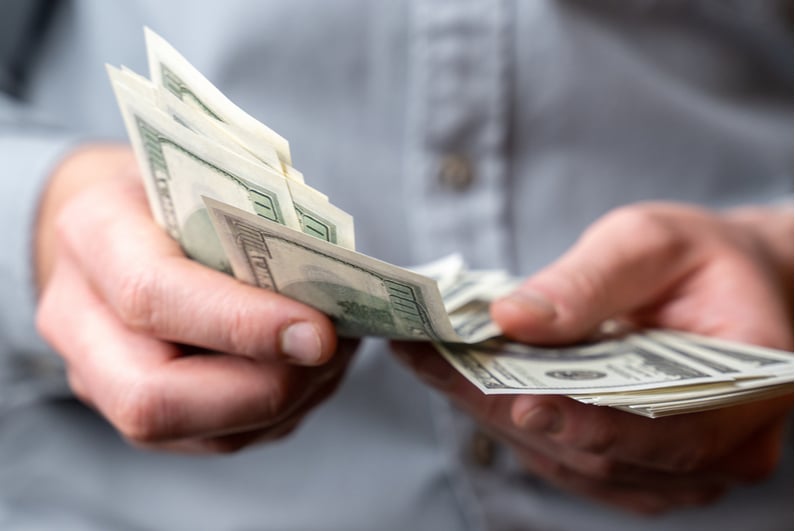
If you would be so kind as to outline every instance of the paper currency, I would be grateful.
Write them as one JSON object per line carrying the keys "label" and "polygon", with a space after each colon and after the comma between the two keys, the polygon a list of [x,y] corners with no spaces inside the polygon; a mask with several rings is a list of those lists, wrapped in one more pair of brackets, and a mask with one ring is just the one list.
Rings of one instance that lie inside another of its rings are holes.
{"label": "paper currency", "polygon": [[248,283],[274,291],[312,306],[330,316],[341,335],[357,337],[372,335],[395,339],[458,342],[477,342],[495,334],[483,335],[480,328],[474,333],[462,333],[453,327],[436,282],[432,279],[413,272],[302,234],[207,197],[206,201],[216,230],[236,277]]}
{"label": "paper currency", "polygon": [[[172,94],[177,98],[195,107],[197,111],[221,123],[235,139],[246,149],[256,156],[276,151],[279,163],[291,165],[289,145],[285,139],[235,105],[166,41],[149,28],[144,28],[151,80],[156,86]],[[280,164],[266,157],[268,164]]]}
{"label": "paper currency", "polygon": [[[435,345],[445,358],[485,394],[562,394],[588,404],[616,407],[637,414],[654,417],[711,409],[792,392],[792,354],[779,351],[670,331],[655,330],[629,333],[623,336],[594,343],[553,348],[545,348],[522,345],[499,339],[476,345]],[[754,361],[749,359],[745,368],[731,367],[737,352],[753,352]],[[698,344],[714,342],[720,345],[720,350],[708,352]],[[666,342],[676,342],[677,349],[668,348]],[[700,356],[690,356],[697,351]]]}
{"label": "paper currency", "polygon": [[438,345],[439,349],[449,361],[486,394],[513,394],[531,389],[536,394],[586,394],[644,390],[675,386],[708,383],[731,379],[725,375],[671,352],[662,351],[651,345],[643,345],[633,334],[622,338],[566,347],[546,348],[526,345],[499,339],[475,345]]}
{"label": "paper currency", "polygon": [[114,85],[130,139],[142,172],[149,202],[155,218],[182,246],[187,255],[208,266],[221,270],[229,270],[228,263],[213,230],[201,199],[203,194],[236,204],[270,220],[297,229],[301,229],[286,180],[266,167],[238,155],[221,144],[196,133],[182,126],[125,85]]}
{"label": "paper currency", "polygon": [[[282,161],[290,160],[287,144],[266,127],[253,130],[250,134],[279,144],[279,160],[261,154],[272,152],[276,157],[276,147],[269,145],[255,154],[251,144],[240,144],[240,135],[230,133],[228,120],[236,120],[244,124],[253,119],[228,102],[208,107],[200,105],[195,101],[207,102],[217,90],[159,38],[148,30],[148,41],[158,48],[149,55],[154,63],[166,65],[159,70],[179,72],[190,81],[190,88],[179,89],[185,100],[177,98],[171,89],[164,88],[133,72],[108,66],[108,71],[130,139],[137,156],[154,217],[182,246],[188,256],[215,269],[230,271],[229,265],[212,228],[201,197],[208,196],[237,206],[261,217],[350,249],[355,247],[353,220],[350,215],[328,202],[328,197],[304,184],[302,174]],[[226,119],[219,119],[209,108],[225,112]]]}
{"label": "paper currency", "polygon": [[353,217],[330,203],[328,197],[307,185],[302,174],[293,167],[288,143],[284,138],[240,109],[162,38],[147,28],[145,32],[151,80],[122,67],[107,69],[138,161],[154,218],[177,240],[189,257],[247,282],[308,304],[330,316],[341,336],[371,336],[430,342],[465,377],[486,394],[560,394],[590,404],[614,407],[636,414],[653,417],[711,409],[792,392],[793,358],[791,353],[667,330],[619,331],[591,343],[554,347],[539,347],[508,341],[489,316],[490,302],[516,288],[520,280],[502,271],[470,271],[459,255],[409,270],[355,252]]}

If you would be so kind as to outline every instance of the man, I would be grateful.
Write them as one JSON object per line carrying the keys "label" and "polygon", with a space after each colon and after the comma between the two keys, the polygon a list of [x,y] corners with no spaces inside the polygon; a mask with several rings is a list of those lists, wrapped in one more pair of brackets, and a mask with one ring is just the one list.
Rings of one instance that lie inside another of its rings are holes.
{"label": "man", "polygon": [[[173,43],[230,97],[292,141],[296,163],[311,183],[356,217],[359,250],[395,263],[418,263],[459,250],[473,267],[503,267],[530,276],[517,292],[492,306],[493,316],[506,333],[523,342],[555,343],[576,340],[610,317],[792,349],[791,97],[778,39],[789,39],[773,11],[710,3],[646,6],[467,1],[385,2],[162,3],[141,1],[121,5],[77,1],[48,11],[46,3],[15,12],[3,56],[9,72],[3,115],[5,226],[3,345],[8,374],[16,374],[2,421],[3,512],[9,527],[213,529],[620,529],[784,528],[792,512],[791,463],[753,489],[733,487],[775,473],[792,397],[656,421],[553,397],[483,397],[421,345],[395,345],[398,355],[436,394],[395,363],[380,340],[357,345],[337,339],[329,319],[312,309],[191,263],[152,221],[128,147],[95,141],[121,138],[121,124],[101,65],[106,61],[144,71],[141,26],[147,23]],[[38,329],[64,361],[70,389],[112,424],[70,401],[47,400],[58,374],[31,330],[33,309],[17,310],[32,292],[31,268],[40,292]],[[178,453],[142,452],[117,439],[115,430],[135,446]],[[249,449],[222,459],[189,454],[229,452]],[[709,204],[714,210],[661,200]],[[635,513],[662,513],[653,520]]]}

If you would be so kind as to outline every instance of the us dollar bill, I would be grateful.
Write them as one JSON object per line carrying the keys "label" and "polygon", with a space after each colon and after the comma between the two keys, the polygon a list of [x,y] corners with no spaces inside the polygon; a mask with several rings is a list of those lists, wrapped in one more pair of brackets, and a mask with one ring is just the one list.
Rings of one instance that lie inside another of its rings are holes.
{"label": "us dollar bill", "polygon": [[[223,134],[220,126],[178,100],[171,100],[167,106],[157,105],[158,98],[163,95],[145,78],[127,70],[119,70],[109,66],[108,71],[131,141],[144,174],[149,201],[156,219],[170,234],[181,242],[188,255],[207,265],[228,271],[228,264],[213,233],[200,197],[201,193],[226,201],[271,220],[293,227],[296,219],[301,231],[349,249],[355,248],[354,224],[352,216],[330,203],[328,197],[306,185],[298,171],[288,166],[289,179],[241,148],[231,136]],[[212,165],[205,164],[212,158]]]}
{"label": "us dollar bill", "polygon": [[667,347],[690,356],[695,357],[705,363],[710,363],[719,367],[725,372],[741,374],[745,377],[786,375],[791,374],[793,366],[793,354],[774,349],[741,343],[679,331],[669,331],[653,330],[644,332],[644,336],[653,341],[659,342]]}
{"label": "us dollar bill", "polygon": [[210,267],[224,271],[230,270],[226,256],[215,234],[201,197],[209,196],[234,204],[268,220],[300,230],[301,226],[293,206],[290,190],[285,179],[267,168],[240,156],[213,141],[182,127],[157,108],[140,99],[139,95],[122,85],[114,86],[131,143],[139,163],[148,197],[155,219],[178,241],[188,256]]}
{"label": "us dollar bill", "polygon": [[513,342],[502,338],[472,345],[454,345],[437,343],[436,347],[453,366],[486,394],[514,394],[521,393],[544,394],[600,393],[654,389],[665,387],[711,383],[730,378],[673,352],[666,352],[637,343],[628,337],[590,344],[554,347],[540,347]]}
{"label": "us dollar bill", "polygon": [[[665,331],[638,331],[614,338],[586,344],[552,347],[542,347],[519,344],[502,337],[473,345],[435,343],[437,350],[465,377],[485,394],[560,394],[590,405],[609,406],[652,418],[716,409],[750,401],[772,398],[792,393],[793,360],[790,353],[690,334]],[[744,367],[731,366],[737,350],[756,358]],[[714,356],[707,356],[703,350],[690,350],[691,345],[706,344],[719,347]],[[677,348],[670,348],[666,343],[672,339],[678,340]],[[760,371],[756,363],[764,364],[766,368]]]}
{"label": "us dollar bill", "polygon": [[355,250],[355,235],[354,220],[352,216],[329,202],[327,196],[297,180],[287,180],[294,209],[299,221],[302,232],[328,242],[351,250]]}
{"label": "us dollar bill", "polygon": [[436,282],[430,278],[359,253],[354,252],[264,220],[222,202],[205,198],[217,233],[236,277],[250,284],[271,290],[311,306],[330,316],[340,335],[358,337],[370,335],[395,339],[458,342],[480,341],[481,336],[463,334],[452,326]]}
{"label": "us dollar bill", "polygon": [[275,149],[280,163],[292,166],[289,144],[286,140],[261,122],[248,114],[230,100],[208,80],[173,47],[164,39],[149,28],[144,28],[145,38],[151,79],[155,84],[214,120],[221,123],[238,142],[256,156],[260,154],[266,154]]}

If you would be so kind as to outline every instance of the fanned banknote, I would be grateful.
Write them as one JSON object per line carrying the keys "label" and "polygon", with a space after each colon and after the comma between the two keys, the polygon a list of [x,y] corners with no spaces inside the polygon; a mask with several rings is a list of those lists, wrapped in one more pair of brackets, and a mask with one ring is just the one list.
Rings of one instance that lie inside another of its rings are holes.
{"label": "fanned banknote", "polygon": [[248,283],[274,291],[312,306],[331,316],[340,335],[357,337],[372,335],[396,339],[454,342],[477,342],[497,334],[496,328],[461,331],[452,326],[436,281],[416,273],[305,235],[210,198],[205,198],[216,230],[236,277]]}
{"label": "fanned banknote", "polygon": [[[158,88],[193,106],[199,112],[218,122],[246,149],[256,156],[263,157],[264,162],[276,166],[280,164],[291,165],[290,149],[287,141],[271,129],[248,114],[232,102],[165,40],[149,28],[144,28],[151,80]],[[270,152],[276,154],[276,160],[269,156]]]}
{"label": "fanned banknote", "polygon": [[[271,221],[282,224],[349,249],[355,248],[353,220],[350,215],[328,202],[328,197],[306,185],[300,172],[289,166],[267,164],[239,144],[236,136],[227,133],[224,123],[174,97],[172,93],[133,72],[108,66],[108,71],[127,130],[141,168],[148,197],[155,218],[182,246],[187,255],[206,265],[229,272],[229,265],[212,230],[201,196],[208,196],[232,204]],[[181,56],[169,57],[169,64],[180,71],[192,72],[192,66],[180,66]],[[204,83],[194,82],[209,93],[208,82],[202,78]],[[221,104],[218,109],[229,107]]]}

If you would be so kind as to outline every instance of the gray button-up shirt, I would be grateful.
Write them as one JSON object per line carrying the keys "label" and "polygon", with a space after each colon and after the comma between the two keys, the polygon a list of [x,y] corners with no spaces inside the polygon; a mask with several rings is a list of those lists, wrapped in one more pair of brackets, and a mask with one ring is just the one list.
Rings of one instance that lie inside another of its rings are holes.
{"label": "gray button-up shirt", "polygon": [[614,206],[649,199],[689,201],[715,206],[792,200],[792,52],[790,19],[777,10],[786,3],[725,1],[617,2],[490,0],[418,0],[128,1],[76,0],[62,3],[8,0],[0,8],[0,242],[0,529],[108,529],[435,530],[791,529],[793,469],[790,450],[778,474],[760,486],[738,489],[712,507],[675,512],[654,521],[633,516],[561,493],[518,468],[509,454],[392,360],[381,341],[367,340],[340,392],[311,415],[290,439],[228,457],[204,458],[146,453],[131,449],[96,415],[67,398],[58,361],[34,334],[29,235],[39,191],[58,158],[81,139],[123,139],[122,123],[103,69],[105,61],[146,71],[141,26],[148,25],[164,36],[237,103],[290,140],[295,163],[311,183],[356,217],[359,250],[397,264],[420,263],[457,250],[475,267],[503,267],[521,275],[531,273],[563,252],[589,223]]}

